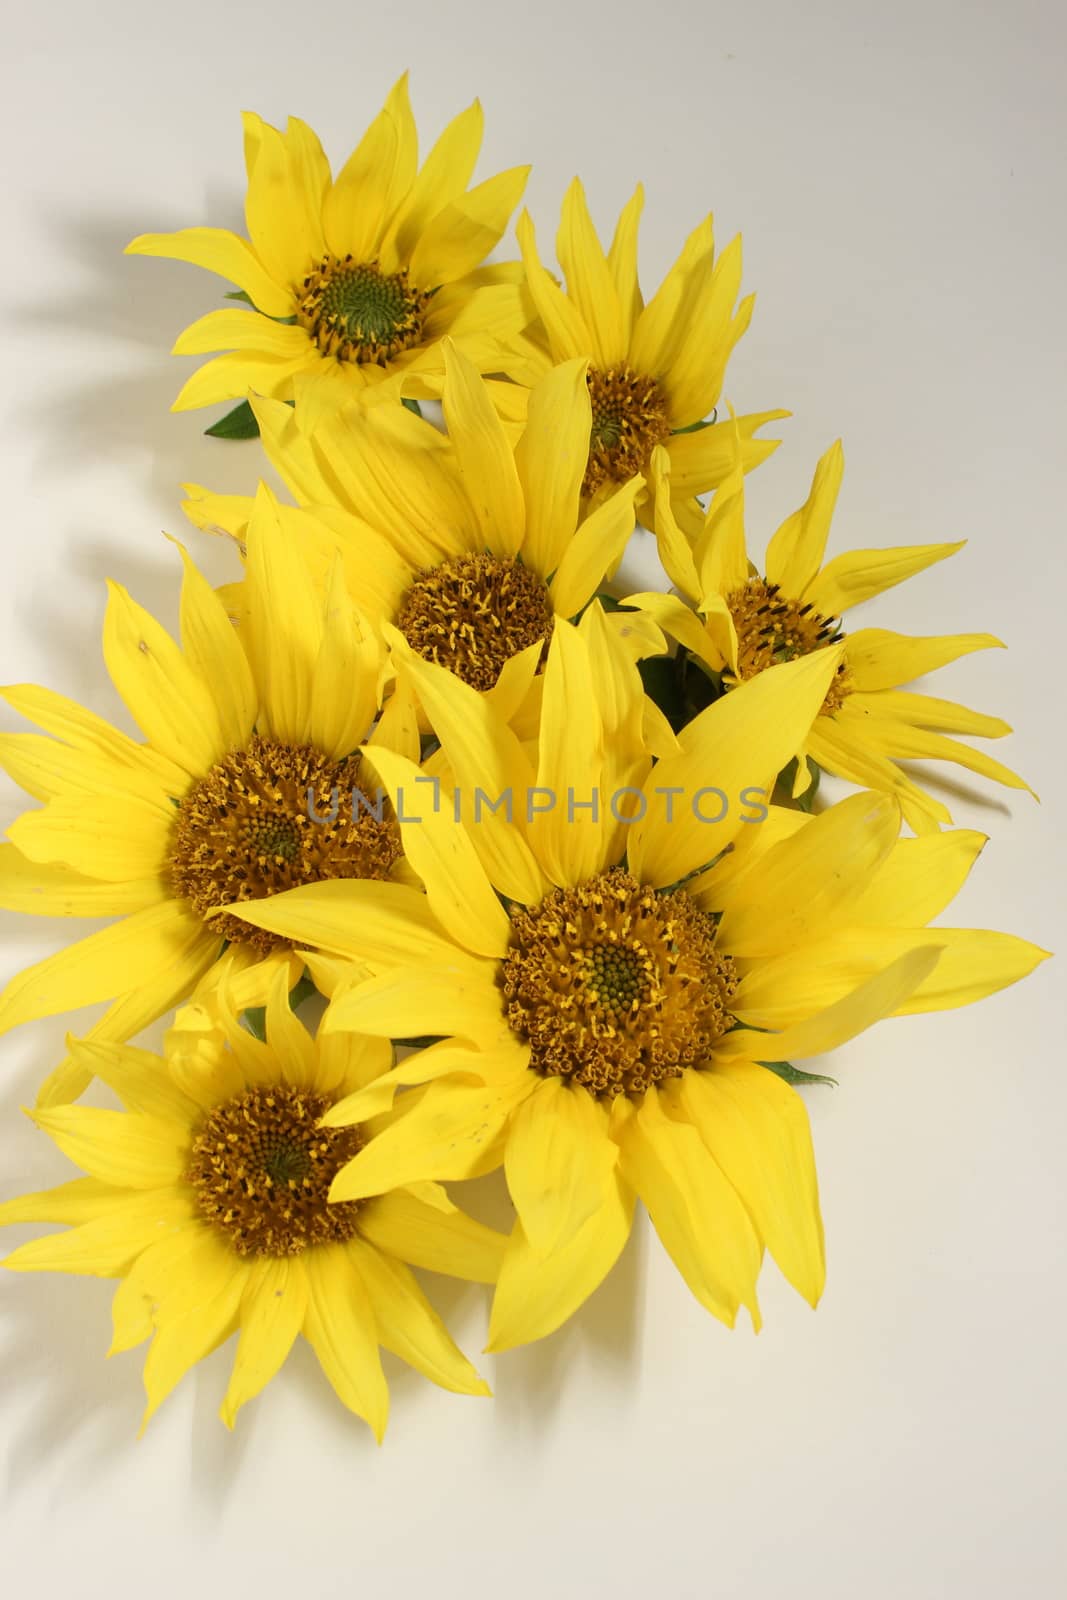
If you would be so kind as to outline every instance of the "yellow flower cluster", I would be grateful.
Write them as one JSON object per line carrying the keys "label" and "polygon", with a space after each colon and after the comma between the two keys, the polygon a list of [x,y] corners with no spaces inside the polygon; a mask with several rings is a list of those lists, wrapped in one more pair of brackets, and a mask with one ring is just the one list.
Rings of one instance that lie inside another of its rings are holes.
{"label": "yellow flower cluster", "polygon": [[[578,1310],[618,1260],[640,1202],[693,1295],[727,1325],[743,1306],[758,1328],[757,1284],[765,1250],[812,1306],[824,1287],[823,1229],[803,1086],[824,1082],[807,1066],[882,1018],[967,1004],[1027,975],[1045,954],[1019,937],[940,924],[984,844],[919,783],[912,762],[946,761],[1015,789],[1023,780],[959,736],[999,737],[1006,723],[902,686],[997,639],[842,629],[843,614],[961,548],[948,543],[825,555],[843,459],[837,444],[818,463],[810,495],[753,560],[744,529],[744,477],[776,448],[759,433],[784,411],[717,417],[727,364],[751,317],[737,239],[716,255],[710,217],[694,229],[660,287],[646,302],[638,278],[639,187],[603,248],[577,179],[563,198],[554,272],[543,264],[529,215],[517,220],[518,259],[489,263],[523,194],[525,167],[470,184],[483,132],[477,103],[449,124],[421,164],[405,78],[335,178],[311,128],[245,117],[247,236],[202,226],[136,238],[128,251],[196,264],[232,283],[232,308],[210,311],[178,337],[176,354],[216,354],[184,383],[175,408],[238,402],[211,434],[258,437],[290,500],[251,479],[247,497],[186,485],[190,521],[231,536],[235,581],[216,591],[181,545],[180,639],[113,583],[102,636],[106,670],[142,737],[133,739],[54,691],[21,685],[3,693],[42,732],[0,737],[0,762],[34,800],[0,847],[0,905],[30,914],[112,920],[14,978],[0,998],[0,1029],[94,1005],[99,1014],[43,1083],[33,1119],[85,1176],[0,1205],[0,1222],[68,1225],[15,1247],[5,1266],[116,1277],[114,1349],[149,1341],[146,1418],[197,1361],[237,1332],[224,1421],[267,1385],[303,1334],[340,1400],[382,1436],[388,1407],[382,1347],[450,1390],[488,1394],[416,1280],[414,1266],[491,1284],[490,1351],[548,1336]],[[514,1214],[507,1235],[472,1219],[444,1186],[503,1169]],[[615,575],[638,524],[653,532],[666,579],[659,591],[628,594]],[[832,805],[815,796],[822,771],[852,786]],[[129,1042],[166,1017],[162,1056]],[[95,1081],[117,1104],[80,1099]]]}

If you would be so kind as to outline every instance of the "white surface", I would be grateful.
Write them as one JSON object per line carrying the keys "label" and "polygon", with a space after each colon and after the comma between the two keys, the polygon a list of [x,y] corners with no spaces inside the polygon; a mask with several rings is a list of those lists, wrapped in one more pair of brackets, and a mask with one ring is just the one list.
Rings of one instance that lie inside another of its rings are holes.
{"label": "white surface", "polygon": [[[779,455],[750,482],[751,527],[768,530],[803,498],[816,455],[841,431],[849,464],[832,547],[970,537],[968,550],[867,611],[869,620],[921,633],[991,628],[1012,647],[950,668],[936,690],[1009,717],[1020,732],[1002,748],[1045,798],[958,804],[957,819],[994,835],[955,918],[1062,945],[1063,637],[1063,144],[1061,8],[1039,3],[719,4],[378,4],[321,0],[310,6],[62,0],[8,10],[4,26],[3,456],[5,496],[0,680],[40,680],[115,714],[97,649],[104,575],[115,574],[169,620],[176,610],[176,558],[157,530],[182,531],[177,482],[249,488],[257,449],[203,440],[204,414],[167,415],[186,363],[165,354],[180,328],[217,302],[215,280],[188,267],[121,257],[124,242],[141,230],[240,219],[240,108],[305,116],[341,160],[405,64],[426,136],[477,93],[488,113],[483,173],[533,159],[529,199],[547,248],[566,181],[579,170],[605,230],[640,175],[648,187],[642,267],[652,287],[689,228],[713,205],[722,243],[742,226],[758,314],[730,369],[729,396],[739,408],[787,405],[796,412]],[[1063,1057],[1062,973],[1052,963],[1022,986],[969,1011],[888,1024],[837,1058],[841,1088],[810,1096],[829,1239],[830,1287],[816,1316],[767,1269],[764,1334],[727,1333],[692,1302],[653,1237],[639,1237],[614,1277],[563,1336],[486,1364],[496,1402],[456,1398],[399,1375],[384,1449],[335,1405],[305,1348],[229,1437],[215,1418],[226,1355],[185,1383],[137,1445],[140,1351],[107,1364],[109,1284],[27,1276],[1,1282],[4,1590],[12,1595],[340,1594],[541,1597],[544,1593],[890,1600],[1056,1593],[1063,1578]],[[64,1018],[5,1038],[0,1095],[2,1194],[61,1180],[64,1163],[16,1113],[61,1050]],[[483,1295],[434,1281],[459,1338],[476,1353],[486,1318]],[[63,929],[6,918],[5,972],[58,945]],[[17,809],[5,785],[2,823]]]}

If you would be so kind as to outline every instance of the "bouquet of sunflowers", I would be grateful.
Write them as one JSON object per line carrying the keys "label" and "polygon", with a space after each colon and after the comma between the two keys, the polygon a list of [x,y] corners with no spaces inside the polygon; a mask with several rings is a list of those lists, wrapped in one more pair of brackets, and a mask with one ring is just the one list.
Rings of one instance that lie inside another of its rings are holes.
{"label": "bouquet of sunflowers", "polygon": [[[499,1352],[558,1330],[614,1268],[640,1203],[693,1295],[729,1326],[743,1306],[758,1329],[757,1283],[765,1250],[812,1306],[824,1287],[824,1245],[804,1086],[827,1082],[808,1066],[882,1018],[969,1004],[1027,975],[1046,953],[1011,934],[943,926],[940,920],[985,844],[922,786],[920,762],[941,760],[1013,789],[1024,780],[967,741],[1009,732],[1001,720],[904,686],[998,639],[983,633],[924,638],[852,622],[846,613],[961,549],[953,543],[824,554],[844,463],[837,444],[817,463],[808,499],[766,539],[745,525],[745,478],[777,448],[763,430],[787,413],[718,414],[728,360],[750,321],[737,239],[716,255],[710,218],[698,225],[650,299],[638,283],[639,186],[604,248],[577,179],[564,196],[552,270],[523,212],[516,260],[489,262],[522,198],[526,168],[470,184],[483,133],[477,102],[448,125],[422,164],[404,78],[336,178],[309,126],[245,119],[247,237],[204,226],[136,238],[128,251],[196,263],[228,283],[227,300],[179,335],[176,353],[212,355],[180,390],[175,409],[234,403],[209,434],[259,440],[289,499],[261,484],[247,498],[187,484],[184,509],[194,527],[232,540],[236,581],[216,590],[181,543],[180,640],[113,583],[102,636],[105,665],[139,740],[46,688],[17,685],[4,698],[41,731],[0,738],[0,761],[34,800],[0,847],[0,905],[24,913],[112,920],[12,979],[0,1000],[0,1028],[90,1005],[104,1009],[45,1079],[32,1118],[83,1175],[0,1205],[0,1222],[66,1224],[13,1250],[5,1266],[116,1277],[114,1350],[146,1341],[147,1419],[194,1364],[237,1332],[224,1422],[266,1386],[303,1335],[340,1400],[382,1437],[388,1410],[383,1347],[450,1391],[487,1395],[411,1268],[492,1284],[488,1350]],[[503,1168],[513,1216],[505,1234],[466,1214],[456,1184]],[[664,587],[632,594],[616,575],[631,539],[656,540]],[[129,1041],[166,1018],[161,1056]],[[835,804],[817,793],[822,772],[841,780]],[[80,1101],[96,1079],[115,1105]]]}

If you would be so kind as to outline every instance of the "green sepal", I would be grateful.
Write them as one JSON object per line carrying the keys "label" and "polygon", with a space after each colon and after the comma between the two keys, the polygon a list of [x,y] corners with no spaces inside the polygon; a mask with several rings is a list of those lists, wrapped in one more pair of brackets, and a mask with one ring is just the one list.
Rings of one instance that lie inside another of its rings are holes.
{"label": "green sepal", "polygon": [[796,1086],[816,1084],[837,1087],[839,1082],[832,1077],[809,1073],[797,1068],[788,1062],[761,1062],[760,1064],[791,1085]]}
{"label": "green sepal", "polygon": [[713,411],[709,418],[699,420],[684,427],[672,430],[672,436],[677,435],[693,433],[700,431],[717,423],[717,412]]}
{"label": "green sepal", "polygon": [[675,656],[648,657],[637,663],[646,694],[664,714],[676,734],[722,694],[721,680],[686,650],[681,648]]}
{"label": "green sepal", "polygon": [[250,296],[246,291],[238,289],[233,291],[227,291],[224,297],[234,300],[240,301],[256,309],[254,302]]}
{"label": "green sepal", "polygon": [[812,814],[821,778],[821,768],[809,758],[808,764],[811,777],[807,788],[798,796],[794,798],[792,792],[798,766],[798,758],[794,757],[778,775],[776,779],[776,787],[782,790],[787,802],[796,808],[808,814]]}
{"label": "green sepal", "polygon": [[425,1035],[393,1040],[395,1049],[405,1048],[413,1050],[421,1050],[429,1047],[441,1041],[445,1036]]}
{"label": "green sepal", "polygon": [[259,437],[259,426],[249,402],[246,400],[241,402],[217,422],[205,430],[205,435],[230,440],[243,440]]}
{"label": "green sepal", "polygon": [[403,407],[414,413],[417,416],[422,417],[421,407],[418,401],[412,398],[402,397],[401,402]]}
{"label": "green sepal", "polygon": [[[242,1019],[249,1032],[261,1042],[266,1042],[266,1007],[249,1007],[243,1012]],[[289,1006],[295,1012],[308,999],[317,994],[318,990],[306,971],[289,992]]]}

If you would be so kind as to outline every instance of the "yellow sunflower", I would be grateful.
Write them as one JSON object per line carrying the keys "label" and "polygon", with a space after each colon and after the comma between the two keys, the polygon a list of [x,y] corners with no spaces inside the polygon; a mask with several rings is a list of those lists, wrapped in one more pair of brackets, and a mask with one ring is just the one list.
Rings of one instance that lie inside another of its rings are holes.
{"label": "yellow sunflower", "polygon": [[[286,942],[256,933],[218,909],[235,898],[253,898],[321,877],[361,875],[381,881],[403,872],[399,832],[388,809],[373,796],[355,750],[376,720],[381,653],[373,630],[356,612],[337,567],[324,593],[317,593],[301,558],[281,531],[273,502],[264,490],[248,530],[245,626],[238,635],[222,601],[184,553],[180,646],[121,586],[112,585],[104,626],[104,657],[111,679],[147,742],[137,742],[63,696],[26,684],[3,690],[4,699],[48,734],[0,736],[0,764],[42,805],[19,816],[0,849],[0,902],[6,909],[60,917],[111,917],[120,919],[17,975],[0,997],[0,1029],[102,1001],[112,1002],[90,1036],[121,1041],[130,1038],[192,992],[212,971],[228,939],[239,950],[238,1004],[258,1004],[279,965],[296,984],[303,965]],[[417,729],[398,696],[372,736],[417,756]],[[48,1098],[77,1095],[87,1082],[77,1064],[66,1062],[41,1091]]]}
{"label": "yellow sunflower", "polygon": [[307,425],[351,395],[373,400],[436,392],[420,383],[420,375],[440,371],[442,336],[452,335],[482,372],[501,369],[501,338],[520,331],[527,317],[516,281],[519,268],[480,266],[498,242],[523,192],[529,168],[512,168],[468,190],[482,138],[482,111],[477,101],[448,126],[420,168],[405,74],[335,180],[313,130],[292,117],[284,134],[250,113],[244,119],[248,186],[245,209],[249,240],[223,229],[195,227],[168,234],[142,234],[127,247],[128,253],[169,257],[204,267],[235,284],[252,308],[212,311],[184,331],[173,353],[191,355],[226,350],[192,375],[173,404],[177,411],[256,393],[296,402]]}
{"label": "yellow sunflower", "polygon": [[[413,1102],[402,1097],[397,1121],[339,1174],[330,1193],[337,1203],[372,1195],[394,1183],[475,1176],[502,1163],[517,1213],[494,1301],[489,1347],[500,1350],[556,1329],[606,1276],[626,1240],[638,1197],[693,1294],[729,1324],[744,1305],[757,1321],[756,1283],[765,1247],[799,1291],[814,1304],[823,1285],[823,1244],[809,1131],[802,1101],[767,1064],[808,1060],[891,1014],[963,1005],[1027,974],[1045,953],[1007,934],[925,927],[955,893],[982,841],[972,833],[899,841],[899,810],[892,797],[861,793],[814,817],[763,805],[763,796],[817,714],[837,668],[838,647],[774,667],[711,706],[684,729],[674,754],[652,765],[639,739],[639,675],[591,608],[579,628],[557,621],[546,667],[540,737],[532,754],[473,689],[411,653],[404,663],[446,752],[456,783],[433,794],[411,762],[390,753],[379,763],[426,897],[399,887],[320,883],[233,910],[256,925],[318,949],[335,982],[324,1030],[442,1037],[328,1113],[330,1127],[386,1110],[399,1086],[429,1085]],[[336,980],[343,960],[360,963],[348,982]]]}
{"label": "yellow sunflower", "polygon": [[330,1182],[355,1151],[372,1146],[393,1118],[379,1115],[339,1130],[321,1128],[322,1115],[382,1074],[392,1058],[388,1045],[343,1034],[314,1041],[289,1008],[284,974],[278,973],[268,1002],[266,1043],[252,1037],[225,1007],[180,1015],[161,1057],[122,1045],[72,1041],[72,1057],[118,1095],[124,1110],[66,1106],[36,1112],[35,1121],[89,1176],[0,1205],[0,1223],[63,1222],[69,1229],[21,1245],[2,1264],[17,1271],[56,1271],[123,1279],[113,1302],[115,1354],[153,1338],[145,1361],[146,1423],[186,1372],[239,1330],[232,1372],[220,1413],[226,1424],[275,1377],[300,1333],[310,1342],[337,1397],[382,1439],[390,1403],[378,1346],[387,1348],[446,1390],[486,1396],[490,1391],[455,1345],[411,1273],[408,1263],[476,1281],[495,1281],[505,1240],[457,1210],[437,1185],[399,1186],[366,1203],[327,1204]]}
{"label": "yellow sunflower", "polygon": [[651,466],[655,497],[655,524],[662,561],[672,581],[693,606],[674,596],[651,593],[632,595],[626,603],[640,608],[730,687],[752,679],[777,663],[842,646],[836,671],[818,715],[798,748],[794,794],[801,795],[811,784],[810,763],[850,782],[896,795],[908,824],[918,833],[952,821],[948,809],[896,764],[900,761],[944,760],[1014,789],[1030,787],[1007,766],[949,735],[962,734],[996,739],[1013,731],[1004,720],[900,687],[971,652],[1003,645],[988,633],[911,637],[876,627],[843,633],[841,614],[961,550],[964,542],[857,550],[842,554],[823,564],[830,523],[844,468],[840,441],[819,460],[807,502],[784,522],[768,544],[763,569],[752,566],[746,547],[743,485],[738,446],[734,469],[710,504],[698,539],[687,539],[672,511],[666,455],[658,453]]}
{"label": "yellow sunflower", "polygon": [[[575,179],[565,197],[556,248],[566,281],[563,289],[540,262],[532,219],[524,211],[517,228],[525,271],[525,294],[539,324],[510,341],[514,352],[504,369],[516,382],[531,388],[552,364],[577,358],[587,359],[592,421],[582,492],[594,498],[638,474],[647,474],[652,449],[661,445],[670,456],[675,515],[695,533],[702,509],[694,497],[716,486],[732,467],[733,424],[702,425],[719,402],[728,358],[751,320],[754,295],[736,305],[741,276],[741,241],[736,237],[716,261],[710,216],[692,233],[655,296],[645,305],[638,282],[637,247],[643,192],[640,184],[619,218],[610,249],[605,253],[593,226],[580,180]],[[779,410],[739,417],[745,471],[764,462],[778,444],[753,437],[761,425],[789,414]],[[651,498],[645,492],[638,500],[638,516],[651,528]]]}
{"label": "yellow sunflower", "polygon": [[[269,460],[302,506],[279,509],[286,529],[322,579],[340,554],[348,584],[373,622],[399,631],[419,655],[446,667],[481,691],[495,690],[514,707],[529,689],[556,618],[579,614],[619,561],[634,526],[634,502],[644,481],[634,476],[584,515],[580,494],[591,416],[585,361],[571,360],[551,369],[531,393],[524,433],[513,449],[484,381],[456,346],[445,340],[443,401],[448,437],[404,408],[347,409],[324,420],[311,436],[299,427],[291,407],[265,399],[254,402]],[[186,510],[196,524],[242,537],[253,502],[188,485]],[[612,619],[640,651],[665,649],[659,628],[622,615]]]}

